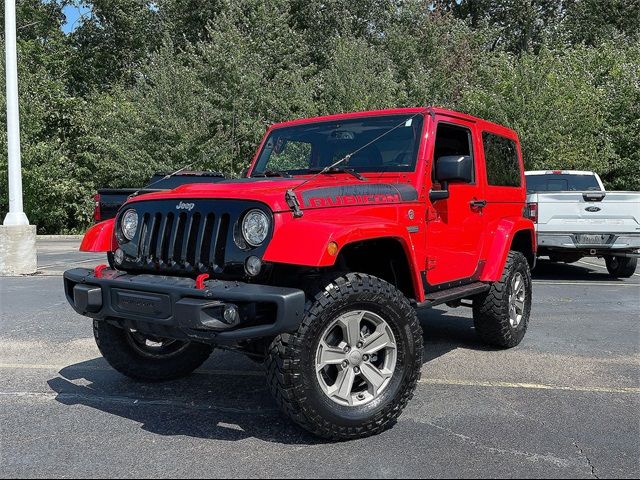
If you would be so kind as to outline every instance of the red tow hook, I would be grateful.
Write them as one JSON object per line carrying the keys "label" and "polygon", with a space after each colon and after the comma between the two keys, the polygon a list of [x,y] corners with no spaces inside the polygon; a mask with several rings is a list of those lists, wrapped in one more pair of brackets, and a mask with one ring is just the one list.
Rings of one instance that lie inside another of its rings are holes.
{"label": "red tow hook", "polygon": [[205,288],[205,281],[209,278],[209,274],[204,273],[199,275],[198,275],[196,279],[195,288],[201,290]]}
{"label": "red tow hook", "polygon": [[102,278],[103,276],[103,270],[104,270],[110,267],[109,266],[105,264],[101,264],[101,265],[95,267],[94,270],[94,274],[95,278]]}

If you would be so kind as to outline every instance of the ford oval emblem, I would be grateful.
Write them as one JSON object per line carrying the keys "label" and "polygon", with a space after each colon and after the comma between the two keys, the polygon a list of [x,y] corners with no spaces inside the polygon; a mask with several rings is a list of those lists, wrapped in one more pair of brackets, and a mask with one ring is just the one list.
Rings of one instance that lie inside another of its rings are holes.
{"label": "ford oval emblem", "polygon": [[594,206],[589,206],[591,207],[587,207],[585,210],[589,212],[598,212],[602,209],[601,208]]}

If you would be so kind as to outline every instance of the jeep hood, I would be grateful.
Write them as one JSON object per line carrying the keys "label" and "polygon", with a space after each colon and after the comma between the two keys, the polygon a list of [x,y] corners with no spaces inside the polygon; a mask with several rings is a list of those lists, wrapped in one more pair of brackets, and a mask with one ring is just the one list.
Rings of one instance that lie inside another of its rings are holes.
{"label": "jeep hood", "polygon": [[417,200],[417,191],[412,186],[405,183],[399,183],[394,179],[372,177],[363,182],[351,177],[323,175],[302,185],[306,178],[247,178],[227,180],[213,184],[205,183],[183,185],[171,191],[146,194],[131,199],[128,203],[153,200],[166,200],[175,199],[177,203],[182,200],[213,199],[240,199],[258,201],[266,204],[276,213],[290,210],[285,198],[286,191],[297,187],[295,192],[302,209],[364,204],[397,203]]}

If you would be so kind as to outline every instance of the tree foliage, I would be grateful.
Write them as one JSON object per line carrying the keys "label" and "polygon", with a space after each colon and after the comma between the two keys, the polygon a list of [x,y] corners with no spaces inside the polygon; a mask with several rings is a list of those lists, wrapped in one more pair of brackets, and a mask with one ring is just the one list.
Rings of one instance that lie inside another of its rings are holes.
{"label": "tree foliage", "polygon": [[[64,6],[80,0],[18,0],[19,71],[25,204],[28,215],[43,233],[81,231],[90,221],[91,196],[98,187],[141,186],[154,171],[172,171],[187,165],[237,175],[247,166],[266,126],[275,121],[327,113],[400,106],[437,105],[458,109],[513,127],[520,133],[527,168],[588,168],[600,172],[608,188],[640,190],[640,0],[496,0],[93,0],[84,2],[91,11],[69,35],[62,32]],[[0,157],[0,214],[7,212],[6,154]],[[0,95],[0,116],[6,124],[4,82]],[[0,131],[0,148],[6,153],[6,132]]]}

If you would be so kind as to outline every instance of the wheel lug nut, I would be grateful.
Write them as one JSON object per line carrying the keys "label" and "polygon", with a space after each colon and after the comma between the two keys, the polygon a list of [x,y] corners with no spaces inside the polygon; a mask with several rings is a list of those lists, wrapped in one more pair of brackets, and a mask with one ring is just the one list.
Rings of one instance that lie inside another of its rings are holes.
{"label": "wheel lug nut", "polygon": [[365,354],[364,356],[363,354],[363,361],[369,361],[369,355]]}
{"label": "wheel lug nut", "polygon": [[343,368],[347,368],[349,364],[349,362],[345,360],[345,361],[342,362],[342,366]]}
{"label": "wheel lug nut", "polygon": [[355,374],[356,373],[360,373],[360,368],[356,366],[354,369]]}
{"label": "wheel lug nut", "polygon": [[356,346],[358,347],[356,348],[362,348],[363,344],[362,342],[358,342]]}
{"label": "wheel lug nut", "polygon": [[346,354],[347,353],[350,351],[350,347],[349,346],[345,346],[343,350]]}

